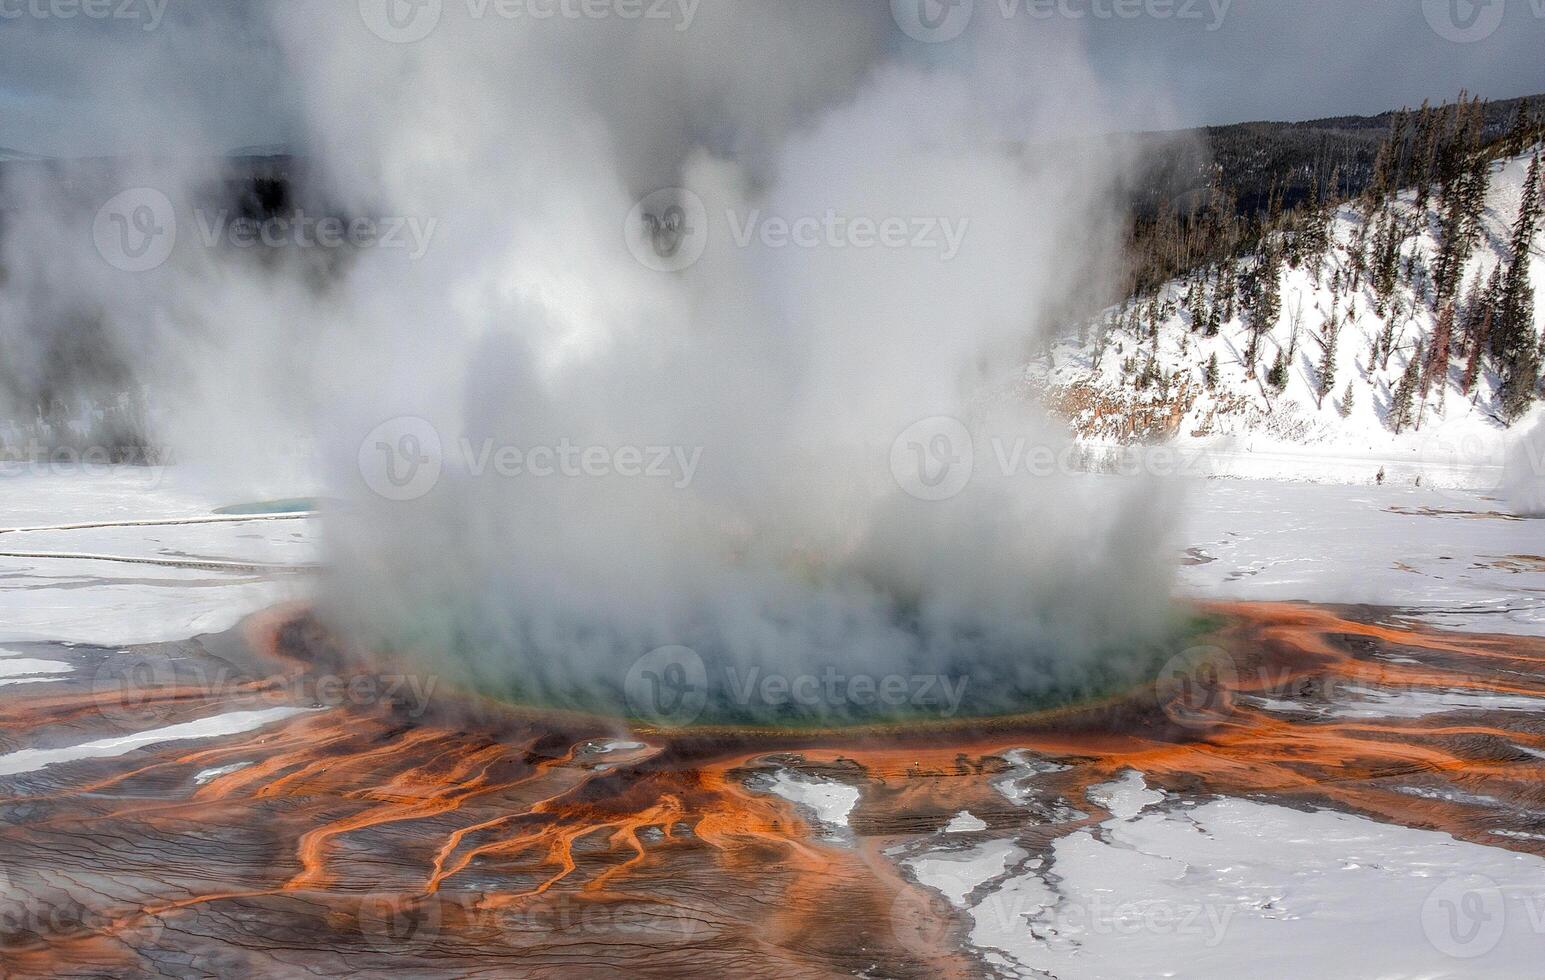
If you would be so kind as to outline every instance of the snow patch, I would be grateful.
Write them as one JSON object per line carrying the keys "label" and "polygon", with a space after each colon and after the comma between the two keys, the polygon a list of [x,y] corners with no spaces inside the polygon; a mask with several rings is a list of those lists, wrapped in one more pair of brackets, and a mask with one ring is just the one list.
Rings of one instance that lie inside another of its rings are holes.
{"label": "snow patch", "polygon": [[965,833],[985,830],[988,826],[986,822],[975,816],[968,811],[960,811],[944,828],[944,833]]}
{"label": "snow patch", "polygon": [[250,762],[241,762],[203,770],[196,774],[193,781],[195,785],[203,785],[222,776],[238,771],[253,764]]}
{"label": "snow patch", "polygon": [[23,749],[0,756],[0,776],[9,776],[36,771],[51,765],[79,760],[116,757],[148,745],[177,740],[199,739],[228,736],[247,732],[310,710],[291,706],[270,709],[224,713],[193,721],[146,731],[122,737],[97,740],[69,747],[42,749]]}
{"label": "snow patch", "polygon": [[860,798],[860,791],[855,787],[833,780],[820,779],[801,774],[795,775],[786,770],[779,770],[774,776],[768,789],[773,793],[814,812],[820,822],[830,827],[839,829],[848,827],[848,817]]}
{"label": "snow patch", "polygon": [[940,892],[957,908],[965,908],[965,899],[980,885],[1003,874],[1007,869],[1027,857],[1026,853],[1010,839],[989,842],[960,852],[936,851],[907,862],[919,883]]}
{"label": "snow patch", "polygon": [[1089,787],[1086,796],[1093,802],[1109,811],[1115,819],[1124,820],[1134,818],[1149,805],[1160,802],[1166,797],[1162,791],[1149,789],[1141,774],[1133,770],[1126,770],[1119,779]]}
{"label": "snow patch", "polygon": [[[995,886],[970,908],[971,940],[994,965],[1010,975],[1053,975],[1065,980],[1137,976],[1330,976],[1527,976],[1538,970],[1538,938],[1529,904],[1545,877],[1545,859],[1461,841],[1446,834],[1391,825],[1333,811],[1303,811],[1227,797],[1183,810],[1147,810],[1103,823],[1098,834],[1083,830],[1058,840],[1044,869],[1033,866]],[[1138,779],[1127,777],[1115,795],[1130,815]],[[1451,913],[1482,905],[1486,917],[1454,925]],[[1444,953],[1458,945],[1466,960],[1449,960]],[[1493,929],[1475,941],[1471,925]]]}

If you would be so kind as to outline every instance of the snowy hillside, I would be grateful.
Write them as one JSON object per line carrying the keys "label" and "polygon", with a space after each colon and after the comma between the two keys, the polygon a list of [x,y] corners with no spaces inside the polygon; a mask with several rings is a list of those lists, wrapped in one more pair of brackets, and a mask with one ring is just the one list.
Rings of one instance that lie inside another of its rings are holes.
{"label": "snowy hillside", "polygon": [[[1204,451],[1215,473],[1371,483],[1383,469],[1386,479],[1412,483],[1419,475],[1439,484],[1495,488],[1506,448],[1545,418],[1539,403],[1510,427],[1502,423],[1498,376],[1490,358],[1476,358],[1474,382],[1465,393],[1467,359],[1457,338],[1446,377],[1414,400],[1412,422],[1403,426],[1393,408],[1407,365],[1429,347],[1437,324],[1430,267],[1439,250],[1441,220],[1435,193],[1420,215],[1415,211],[1416,191],[1406,190],[1388,210],[1409,220],[1414,234],[1400,247],[1399,280],[1382,316],[1368,269],[1354,277],[1352,256],[1360,238],[1366,250],[1378,231],[1356,202],[1338,207],[1330,219],[1330,247],[1317,259],[1280,267],[1280,316],[1257,340],[1255,371],[1246,366],[1252,331],[1247,303],[1222,300],[1218,274],[1172,282],[1157,295],[1110,309],[1053,344],[1048,354],[1029,368],[1029,381],[1086,443],[1107,444],[1159,441]],[[1480,224],[1481,234],[1459,280],[1456,315],[1459,320],[1494,270],[1511,262],[1511,242],[1531,155],[1493,162]],[[1534,286],[1535,325],[1545,323],[1545,274],[1539,231],[1535,232],[1528,274]],[[1337,323],[1331,378],[1323,379],[1328,324]],[[1242,278],[1256,262],[1246,258],[1234,267]],[[1197,323],[1200,307],[1216,324]]]}

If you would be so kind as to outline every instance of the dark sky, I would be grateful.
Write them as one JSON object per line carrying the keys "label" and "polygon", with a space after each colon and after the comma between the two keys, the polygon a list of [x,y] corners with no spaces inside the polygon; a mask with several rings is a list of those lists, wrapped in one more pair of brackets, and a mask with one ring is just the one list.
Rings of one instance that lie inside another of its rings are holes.
{"label": "dark sky", "polygon": [[[1007,18],[1035,23],[1028,5],[1040,3],[1039,16],[1077,21],[1096,72],[1120,99],[1130,90],[1133,105],[1166,104],[1165,125],[1183,125],[1373,113],[1427,99],[1452,99],[1462,87],[1491,99],[1545,92],[1545,0],[1265,0],[963,0],[972,4],[973,26],[987,30]],[[111,10],[129,9],[130,18],[62,17],[81,0],[0,0],[0,147],[55,156],[185,147],[188,132],[202,132],[210,150],[291,140],[300,97],[274,41],[269,8],[285,8],[292,25],[306,0],[112,0]],[[890,46],[908,56],[947,62],[966,40],[922,45],[908,39],[891,23],[888,0],[822,0],[866,4],[865,23],[894,36]],[[1134,4],[1127,17],[1115,14],[1120,4]],[[352,4],[358,0],[314,0]]]}

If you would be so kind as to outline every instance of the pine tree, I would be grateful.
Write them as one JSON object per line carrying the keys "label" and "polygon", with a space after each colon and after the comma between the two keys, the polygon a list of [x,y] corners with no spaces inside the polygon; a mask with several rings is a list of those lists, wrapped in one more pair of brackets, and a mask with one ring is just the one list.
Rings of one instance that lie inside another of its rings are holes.
{"label": "pine tree", "polygon": [[1381,335],[1382,358],[1380,362],[1380,370],[1388,370],[1389,360],[1396,345],[1396,321],[1403,313],[1401,306],[1397,303],[1385,325]]}
{"label": "pine tree", "polygon": [[1456,296],[1463,269],[1481,233],[1481,222],[1490,170],[1489,161],[1481,149],[1484,131],[1484,110],[1478,98],[1467,105],[1462,102],[1455,110],[1455,130],[1443,146],[1440,164],[1442,184],[1439,252],[1433,270],[1434,302],[1439,307]]}
{"label": "pine tree", "polygon": [[1338,409],[1339,415],[1344,419],[1350,417],[1353,410],[1354,402],[1354,391],[1353,382],[1349,380],[1347,385],[1340,405]]}
{"label": "pine tree", "polygon": [[1220,271],[1219,284],[1220,300],[1223,304],[1222,317],[1223,322],[1232,322],[1236,316],[1237,278],[1236,270],[1233,261],[1228,261]]}
{"label": "pine tree", "polygon": [[1281,315],[1281,277],[1282,257],[1280,249],[1275,242],[1268,241],[1257,275],[1254,307],[1251,320],[1251,335],[1246,354],[1248,373],[1253,377],[1258,356],[1260,339],[1275,327]]}
{"label": "pine tree", "polygon": [[1443,127],[1442,119],[1446,116],[1446,107],[1435,110],[1424,100],[1419,114],[1412,151],[1413,176],[1417,189],[1415,208],[1418,214],[1425,212],[1430,195],[1436,161],[1440,131]]}
{"label": "pine tree", "polygon": [[1198,280],[1193,280],[1191,287],[1191,292],[1188,305],[1191,312],[1191,329],[1194,331],[1203,329],[1208,321],[1205,282]]}
{"label": "pine tree", "polygon": [[1462,393],[1470,395],[1479,375],[1482,357],[1489,344],[1489,337],[1493,314],[1489,303],[1484,303],[1484,308],[1480,314],[1481,322],[1473,331],[1469,341],[1469,353],[1461,386]]}
{"label": "pine tree", "polygon": [[1433,331],[1419,385],[1421,401],[1424,408],[1431,388],[1435,383],[1438,387],[1440,407],[1446,396],[1446,383],[1454,324],[1454,304],[1450,302],[1444,305]]}
{"label": "pine tree", "polygon": [[1279,348],[1272,365],[1267,373],[1266,379],[1269,386],[1279,392],[1286,388],[1289,380],[1287,361],[1283,350]]}
{"label": "pine tree", "polygon": [[1335,382],[1335,374],[1339,327],[1334,317],[1327,322],[1321,342],[1323,349],[1318,372],[1317,399],[1317,408],[1322,408],[1324,399],[1333,389]]}
{"label": "pine tree", "polygon": [[1531,344],[1519,353],[1510,363],[1505,373],[1500,392],[1501,414],[1508,424],[1518,421],[1528,411],[1536,397],[1540,374],[1540,354],[1538,346]]}
{"label": "pine tree", "polygon": [[1382,205],[1389,193],[1395,188],[1395,170],[1401,150],[1399,143],[1404,110],[1392,119],[1391,131],[1379,145],[1373,170],[1373,177],[1365,189],[1363,208],[1365,213],[1370,214]]}
{"label": "pine tree", "polygon": [[1414,412],[1414,400],[1418,383],[1423,351],[1419,341],[1416,349],[1409,360],[1392,397],[1390,420],[1396,434],[1400,434],[1404,428],[1412,423]]}
{"label": "pine tree", "polygon": [[1376,299],[1375,312],[1382,317],[1398,283],[1400,250],[1405,235],[1397,232],[1396,218],[1387,212],[1380,223],[1374,239],[1371,271],[1370,276]]}
{"label": "pine tree", "polygon": [[1508,154],[1514,156],[1522,154],[1530,144],[1532,121],[1530,117],[1530,103],[1528,99],[1522,99],[1516,111],[1513,124],[1508,137]]}
{"label": "pine tree", "polygon": [[1212,391],[1216,389],[1219,379],[1219,367],[1216,351],[1210,357],[1205,368],[1203,380],[1207,390]]}
{"label": "pine tree", "polygon": [[1534,295],[1529,279],[1530,251],[1542,211],[1540,159],[1536,153],[1529,170],[1511,243],[1511,261],[1502,282],[1501,292],[1492,326],[1491,345],[1502,375],[1502,415],[1508,423],[1515,421],[1527,411],[1536,395],[1540,368],[1538,338],[1533,321]]}
{"label": "pine tree", "polygon": [[1464,294],[1462,304],[1463,313],[1458,317],[1458,353],[1467,355],[1473,348],[1481,319],[1485,311],[1483,300],[1486,286],[1481,270],[1477,270],[1468,288]]}

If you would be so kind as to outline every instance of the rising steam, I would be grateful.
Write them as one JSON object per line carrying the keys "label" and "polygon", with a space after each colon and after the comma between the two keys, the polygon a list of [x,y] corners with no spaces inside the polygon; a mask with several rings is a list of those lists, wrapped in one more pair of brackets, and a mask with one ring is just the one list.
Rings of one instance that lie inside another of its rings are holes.
{"label": "rising steam", "polygon": [[[1154,124],[1150,105],[1123,110],[1087,68],[1076,23],[984,20],[955,42],[920,45],[898,31],[883,3],[703,3],[690,23],[474,18],[455,2],[423,41],[394,44],[367,30],[354,4],[275,4],[267,9],[315,193],[348,212],[435,222],[426,252],[363,248],[318,273],[316,257],[286,253],[268,261],[192,245],[149,275],[122,275],[75,242],[51,241],[51,264],[21,271],[43,294],[67,277],[105,316],[140,380],[161,382],[156,437],[247,487],[273,481],[277,447],[315,443],[325,492],[345,502],[326,519],[329,568],[319,600],[333,623],[366,641],[402,649],[500,694],[619,709],[628,668],[650,649],[680,644],[703,657],[713,686],[724,671],[968,677],[974,706],[994,710],[1124,677],[1167,624],[1165,497],[1152,486],[999,472],[1004,446],[1060,446],[1057,429],[1014,396],[1015,368],[1062,315],[1109,295],[1121,247],[1120,188],[1140,162],[1093,135]],[[667,447],[696,464],[662,477],[477,475],[460,447]],[[955,417],[974,435],[975,476],[957,496],[926,501],[904,491],[891,467],[892,445],[914,422]],[[423,419],[442,442],[443,472],[416,500],[388,500],[367,488],[358,465],[367,434],[400,417]],[[748,222],[830,215],[957,229],[957,248],[774,245],[736,235]],[[636,259],[625,220],[643,196],[682,187],[702,201],[709,234],[702,256],[681,271],[659,272]],[[184,206],[211,176],[161,164],[135,176]],[[844,713],[841,703],[804,705],[801,718]],[[42,201],[32,213],[55,219],[63,208]]]}

